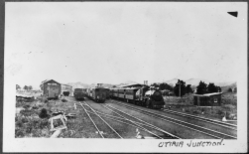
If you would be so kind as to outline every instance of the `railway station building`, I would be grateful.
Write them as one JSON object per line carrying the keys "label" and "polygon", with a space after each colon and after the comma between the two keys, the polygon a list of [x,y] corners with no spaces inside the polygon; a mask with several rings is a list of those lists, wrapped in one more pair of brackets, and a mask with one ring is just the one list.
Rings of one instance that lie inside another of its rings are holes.
{"label": "railway station building", "polygon": [[218,92],[217,93],[213,93],[201,94],[194,94],[194,105],[201,106],[220,106],[221,104],[221,97],[222,93]]}
{"label": "railway station building", "polygon": [[50,80],[45,80],[41,82],[40,87],[42,89],[43,93],[43,95],[49,98],[58,98],[61,92],[61,84],[58,82],[52,79],[48,79]]}

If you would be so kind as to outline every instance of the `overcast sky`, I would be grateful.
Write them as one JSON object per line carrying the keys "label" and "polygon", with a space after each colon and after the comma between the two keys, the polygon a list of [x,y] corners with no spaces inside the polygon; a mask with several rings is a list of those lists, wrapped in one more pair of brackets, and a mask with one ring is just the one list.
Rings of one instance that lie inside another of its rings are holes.
{"label": "overcast sky", "polygon": [[[5,23],[5,73],[14,76],[19,85],[29,84],[37,87],[43,79],[54,79],[63,83],[73,82],[92,83],[119,83],[129,81],[142,82],[146,79],[150,82],[158,82],[175,78],[185,79],[192,78],[199,78],[217,82],[236,81],[239,74],[240,61],[247,52],[247,3],[223,2],[208,3],[170,2],[77,2],[72,3],[66,2],[26,2],[16,3],[6,2]],[[229,11],[238,11],[238,18],[234,17],[228,14]]]}

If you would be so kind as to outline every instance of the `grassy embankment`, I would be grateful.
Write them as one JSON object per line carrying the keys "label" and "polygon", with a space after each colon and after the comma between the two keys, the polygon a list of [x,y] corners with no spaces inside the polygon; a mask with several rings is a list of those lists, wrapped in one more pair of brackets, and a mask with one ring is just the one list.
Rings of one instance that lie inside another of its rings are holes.
{"label": "grassy embankment", "polygon": [[237,95],[234,93],[223,93],[222,96],[221,106],[212,106],[214,107],[206,106],[208,107],[202,106],[197,106],[193,105],[193,95],[191,94],[181,97],[169,96],[164,97],[164,99],[166,103],[166,108],[171,108],[171,110],[181,111],[182,112],[196,115],[205,117],[212,118],[220,120],[223,118],[226,112],[226,118],[229,119],[235,119],[233,118],[237,117]]}
{"label": "grassy embankment", "polygon": [[[57,111],[63,111],[66,113],[75,113],[77,117],[70,119],[68,119],[66,123],[67,125],[67,129],[63,130],[59,137],[68,138],[74,138],[89,137],[90,134],[86,134],[89,136],[85,136],[82,132],[80,134],[82,127],[79,126],[85,126],[84,124],[84,120],[82,117],[83,112],[79,108],[79,106],[75,111],[74,106],[74,101],[68,101],[66,97],[66,99],[53,100],[49,100],[49,101],[41,97],[40,97],[35,100],[33,100],[29,102],[16,102],[16,106],[15,127],[15,137],[17,138],[21,138],[26,137],[24,138],[35,137],[42,137],[46,138],[50,137],[53,133],[50,129],[50,123],[48,119],[51,117],[52,112]],[[47,112],[49,116],[45,118],[40,118],[39,115],[40,114],[42,109],[46,109]]]}

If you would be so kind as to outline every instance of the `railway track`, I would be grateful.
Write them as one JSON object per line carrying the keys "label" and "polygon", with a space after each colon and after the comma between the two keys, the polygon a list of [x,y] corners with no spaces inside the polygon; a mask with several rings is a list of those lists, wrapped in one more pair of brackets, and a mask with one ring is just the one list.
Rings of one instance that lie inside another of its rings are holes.
{"label": "railway track", "polygon": [[224,127],[226,127],[232,129],[237,130],[237,125],[235,124],[228,123],[212,119],[202,117],[189,114],[176,111],[168,110],[169,109],[164,109],[164,111],[168,112],[173,113],[187,117],[190,117],[195,119],[200,120],[211,123],[223,126]]}
{"label": "railway track", "polygon": [[[118,133],[117,132],[111,125],[107,122],[92,108],[86,103],[79,102],[79,104],[83,109],[88,116],[95,127],[97,131],[97,132],[103,139],[106,138],[119,138],[123,139],[123,137]],[[89,112],[90,111],[92,112]],[[99,122],[96,122],[97,121]]]}
{"label": "railway track", "polygon": [[[112,124],[114,122],[123,124],[127,126],[128,125],[134,127],[139,135],[136,136],[137,138],[142,137],[140,138],[151,139],[180,139],[180,138],[152,124],[146,122],[136,117],[132,116],[117,109],[103,104],[98,104],[110,111],[111,114],[105,113],[97,110],[93,108],[92,103],[87,104],[89,103],[83,102],[85,103],[79,103],[88,115],[92,122],[95,126],[96,130],[101,134],[101,132],[105,132],[106,130],[105,129],[107,128],[103,128],[103,123],[101,124],[93,121],[99,120],[94,118],[100,117],[99,118],[106,124],[104,125],[108,125],[111,130],[121,138],[124,138],[118,133],[116,133],[120,130],[115,129],[111,126],[112,125],[107,123],[107,119],[112,120]],[[103,135],[101,135],[102,138],[107,138]],[[140,133],[140,131],[144,132],[146,133]],[[142,135],[145,134],[147,135]]]}
{"label": "railway track", "polygon": [[105,105],[105,107],[111,110],[128,121],[136,125],[138,129],[139,128],[140,128],[148,132],[154,136],[151,137],[155,138],[164,139],[181,139],[181,138],[166,131],[156,126],[145,121],[141,119],[124,112],[114,107],[109,105]]}
{"label": "railway track", "polygon": [[[114,101],[114,103],[127,107],[131,109],[147,115],[166,121],[185,127],[192,130],[200,132],[218,139],[224,138],[227,139],[237,139],[237,137],[233,135],[228,134],[215,130],[214,130],[204,127],[191,123],[181,120],[167,116],[163,115],[164,114],[160,111],[154,111],[149,109],[127,104],[119,102],[120,101]],[[207,118],[200,118],[201,121],[206,120],[205,122],[210,122],[215,125],[219,125],[220,127],[224,127],[227,129],[237,130],[235,125],[233,128],[231,124],[229,124],[227,125],[223,123],[218,123],[218,121],[207,120],[205,119]],[[193,117],[189,115],[185,115],[187,116],[192,118]],[[199,117],[194,116],[194,119],[196,119]],[[181,116],[183,115],[182,113]],[[176,112],[175,114],[177,114]]]}

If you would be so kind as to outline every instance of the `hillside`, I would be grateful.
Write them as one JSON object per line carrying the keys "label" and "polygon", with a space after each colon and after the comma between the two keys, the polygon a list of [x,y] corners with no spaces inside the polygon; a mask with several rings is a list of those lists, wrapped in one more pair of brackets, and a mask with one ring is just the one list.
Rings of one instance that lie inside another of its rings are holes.
{"label": "hillside", "polygon": [[[76,83],[68,83],[68,85],[70,85],[74,88],[72,89],[79,88],[92,88],[98,85],[94,83],[90,84],[87,84],[79,82],[74,82]],[[111,84],[106,83],[102,83],[102,86],[105,87],[109,87],[109,88],[114,86]]]}
{"label": "hillside", "polygon": [[[192,88],[193,89],[194,89],[199,85],[200,81],[202,81],[206,83],[206,84],[213,83],[217,86],[220,86],[223,92],[226,92],[229,88],[233,89],[237,87],[237,86],[236,82],[228,81],[230,82],[214,82],[197,78],[191,78],[183,81],[187,84],[186,85],[190,84]],[[161,83],[166,83],[172,86],[173,87],[174,87],[178,80],[177,78],[173,78],[173,79],[162,82]],[[160,83],[159,81],[158,84],[160,84]]]}
{"label": "hillside", "polygon": [[68,85],[70,85],[74,88],[72,89],[79,88],[89,88],[90,86],[90,85],[79,82],[74,82],[76,83],[68,83]]}
{"label": "hillside", "polygon": [[198,86],[200,82],[201,81],[206,83],[207,84],[211,83],[210,82],[210,81],[196,78],[193,78],[183,81],[187,84],[185,85],[189,84],[193,86]]}
{"label": "hillside", "polygon": [[177,83],[178,79],[176,78],[172,78],[174,79],[164,81],[164,83],[166,83],[172,86],[176,86],[174,85]]}

